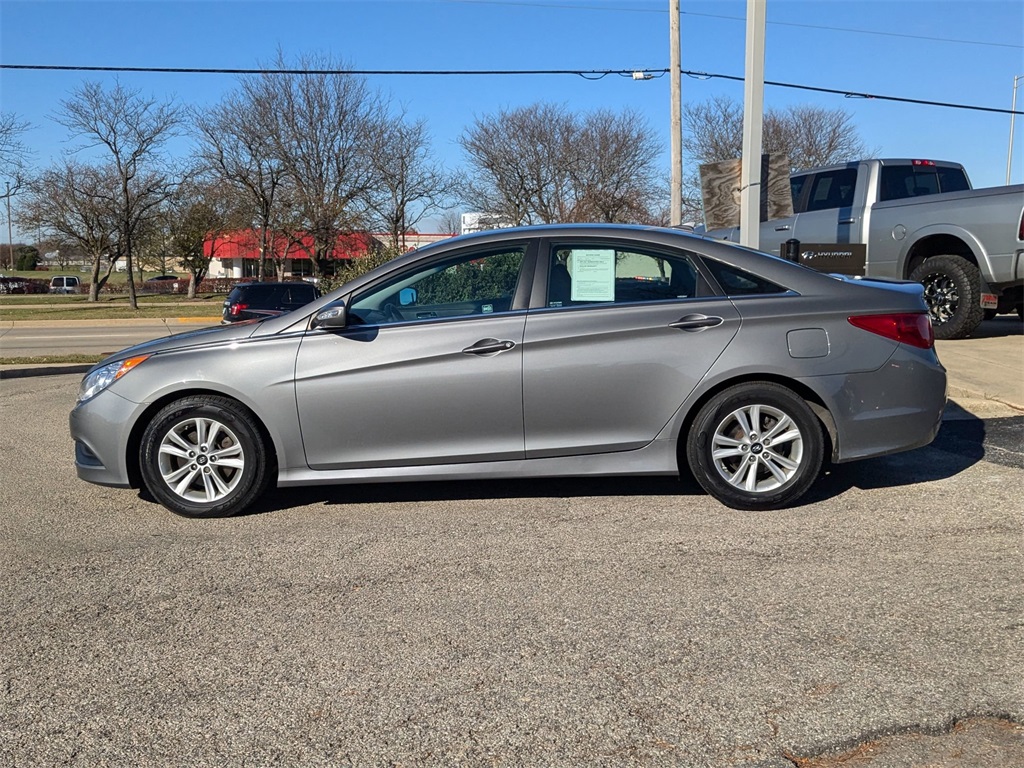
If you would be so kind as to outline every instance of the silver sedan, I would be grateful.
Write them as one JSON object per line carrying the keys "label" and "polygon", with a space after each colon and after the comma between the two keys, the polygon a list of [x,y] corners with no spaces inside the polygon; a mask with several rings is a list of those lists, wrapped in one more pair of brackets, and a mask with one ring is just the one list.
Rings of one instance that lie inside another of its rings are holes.
{"label": "silver sedan", "polygon": [[390,481],[605,475],[675,475],[689,470],[708,493],[735,509],[770,509],[794,504],[814,483],[826,461],[838,463],[926,446],[938,431],[946,395],[946,375],[937,358],[921,285],[825,275],[773,256],[667,229],[601,225],[569,225],[501,230],[456,238],[404,255],[286,316],[187,333],[135,346],[112,356],[87,373],[70,419],[78,477],[111,487],[144,487],[170,511],[193,518],[230,515],[244,510],[269,487]]}

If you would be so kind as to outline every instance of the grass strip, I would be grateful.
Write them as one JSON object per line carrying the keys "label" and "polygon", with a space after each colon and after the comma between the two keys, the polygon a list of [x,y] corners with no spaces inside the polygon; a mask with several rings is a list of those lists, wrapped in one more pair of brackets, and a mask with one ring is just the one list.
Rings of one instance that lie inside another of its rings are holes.
{"label": "grass strip", "polygon": [[26,367],[61,364],[93,364],[107,357],[103,354],[90,355],[80,354],[67,354],[62,355],[11,357],[0,357],[0,365],[14,365]]}
{"label": "grass strip", "polygon": [[0,321],[71,320],[138,319],[182,318],[209,318],[216,322],[220,320],[221,306],[214,304],[182,304],[170,306],[153,305],[143,305],[136,311],[127,306],[107,305],[102,306],[92,305],[87,307],[70,305],[52,306],[14,307],[4,304],[0,309]]}

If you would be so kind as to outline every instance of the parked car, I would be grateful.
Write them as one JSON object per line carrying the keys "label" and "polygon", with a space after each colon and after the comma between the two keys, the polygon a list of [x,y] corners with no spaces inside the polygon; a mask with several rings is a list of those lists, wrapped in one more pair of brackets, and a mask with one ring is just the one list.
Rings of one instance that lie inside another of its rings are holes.
{"label": "parked car", "polygon": [[0,294],[15,294],[26,293],[26,289],[27,281],[23,278],[14,276],[9,277],[0,274]]}
{"label": "parked car", "polygon": [[55,294],[77,294],[80,290],[80,279],[76,276],[59,275],[51,278],[49,285],[49,292]]}
{"label": "parked car", "polygon": [[148,278],[145,282],[145,289],[158,292],[179,292],[182,286],[187,284],[188,280],[173,274],[165,274]]}
{"label": "parked car", "polygon": [[605,225],[576,225],[496,230],[444,241],[401,256],[289,314],[259,322],[200,330],[136,345],[109,357],[86,373],[70,421],[79,478],[111,487],[143,487],[174,513],[194,517],[224,516],[246,510],[269,486],[417,480],[604,475],[675,475],[690,471],[711,496],[736,509],[772,509],[796,503],[813,484],[826,460],[840,463],[928,445],[940,427],[947,381],[934,349],[931,324],[920,284],[830,275],[766,254],[668,229]]}
{"label": "parked car", "polygon": [[223,305],[222,324],[277,316],[305,306],[319,297],[319,292],[315,285],[303,282],[258,282],[239,284],[233,287]]}

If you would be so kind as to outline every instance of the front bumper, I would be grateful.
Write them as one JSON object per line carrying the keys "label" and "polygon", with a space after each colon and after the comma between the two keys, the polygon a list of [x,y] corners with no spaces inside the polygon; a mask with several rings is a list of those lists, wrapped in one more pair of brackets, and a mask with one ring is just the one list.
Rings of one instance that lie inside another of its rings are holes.
{"label": "front bumper", "polygon": [[142,407],[107,390],[74,408],[68,417],[71,436],[75,443],[75,468],[79,478],[98,485],[126,488],[131,486],[125,448],[129,443],[131,425],[135,422],[136,410]]}

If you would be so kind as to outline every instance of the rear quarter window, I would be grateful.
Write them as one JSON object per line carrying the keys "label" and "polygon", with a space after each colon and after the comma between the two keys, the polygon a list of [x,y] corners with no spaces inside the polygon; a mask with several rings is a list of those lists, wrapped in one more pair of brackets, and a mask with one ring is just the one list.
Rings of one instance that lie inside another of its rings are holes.
{"label": "rear quarter window", "polygon": [[704,263],[727,296],[765,295],[785,293],[787,289],[766,279],[743,270],[714,260],[705,258]]}

